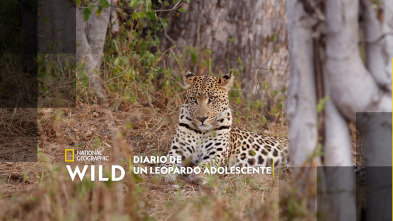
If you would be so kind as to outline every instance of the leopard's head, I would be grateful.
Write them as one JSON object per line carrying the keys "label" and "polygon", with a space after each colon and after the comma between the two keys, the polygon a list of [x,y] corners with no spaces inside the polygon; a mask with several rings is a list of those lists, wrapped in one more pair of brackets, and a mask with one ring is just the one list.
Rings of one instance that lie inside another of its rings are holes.
{"label": "leopard's head", "polygon": [[192,119],[193,124],[201,131],[208,131],[214,128],[218,122],[217,121],[224,111],[229,109],[228,93],[233,83],[233,79],[232,72],[225,75],[220,78],[206,75],[198,76],[190,72],[186,72],[183,78],[186,90],[185,106]]}

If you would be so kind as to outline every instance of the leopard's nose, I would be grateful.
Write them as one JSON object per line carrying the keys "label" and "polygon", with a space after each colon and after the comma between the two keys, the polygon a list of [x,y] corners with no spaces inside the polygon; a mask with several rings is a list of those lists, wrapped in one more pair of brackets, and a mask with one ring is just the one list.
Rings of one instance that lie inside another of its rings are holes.
{"label": "leopard's nose", "polygon": [[201,123],[205,123],[203,122],[209,117],[196,117]]}

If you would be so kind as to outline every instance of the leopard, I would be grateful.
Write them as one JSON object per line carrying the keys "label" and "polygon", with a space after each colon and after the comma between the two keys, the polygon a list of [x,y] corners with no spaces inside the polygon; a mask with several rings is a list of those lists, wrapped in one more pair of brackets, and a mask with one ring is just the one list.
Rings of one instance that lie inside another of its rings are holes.
{"label": "leopard", "polygon": [[[229,105],[229,98],[228,94],[234,82],[234,75],[230,72],[219,77],[208,75],[197,75],[188,71],[183,74],[183,81],[185,92],[184,102],[180,107],[177,127],[171,145],[170,149],[166,157],[181,157],[181,161],[174,163],[166,163],[161,166],[166,167],[190,167],[198,166],[203,168],[208,166],[221,167],[268,167],[273,165],[277,167],[288,164],[288,138],[282,137],[261,135],[245,130],[239,128],[233,125],[233,118],[231,109]],[[202,175],[191,174],[189,177],[191,182],[201,183],[205,182]],[[168,174],[164,177],[164,181],[171,183],[175,182],[178,175],[172,174]]]}

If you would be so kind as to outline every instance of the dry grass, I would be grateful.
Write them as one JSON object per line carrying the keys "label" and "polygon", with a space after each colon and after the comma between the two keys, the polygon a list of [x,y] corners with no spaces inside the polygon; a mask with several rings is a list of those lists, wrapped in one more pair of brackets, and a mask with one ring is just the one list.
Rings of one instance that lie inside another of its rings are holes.
{"label": "dry grass", "polygon": [[[279,211],[278,201],[279,183],[285,181],[265,176],[254,176],[248,175],[238,176],[216,177],[212,179],[207,189],[190,183],[184,178],[180,178],[176,185],[162,184],[159,178],[151,175],[137,176],[127,176],[123,181],[123,189],[120,194],[125,198],[124,205],[116,205],[118,193],[111,183],[83,181],[72,182],[65,168],[64,157],[64,149],[70,148],[81,149],[102,149],[106,155],[111,156],[113,145],[104,110],[100,106],[80,103],[74,108],[48,109],[39,109],[39,147],[38,162],[30,163],[0,163],[1,182],[0,187],[2,191],[0,205],[0,220],[33,220],[40,217],[44,220],[143,220],[258,220],[262,218],[275,221]],[[132,149],[135,155],[161,155],[167,153],[177,121],[177,112],[182,102],[181,97],[166,98],[158,93],[149,101],[148,97],[131,105],[121,106],[113,113],[115,124],[120,130],[128,148]],[[269,122],[263,127],[258,127],[245,113],[245,106],[238,105],[239,119],[235,124],[258,128],[258,132],[279,134],[286,133],[285,122],[279,119]],[[119,160],[126,169],[129,155],[124,152]],[[124,208],[119,212],[118,207]]]}

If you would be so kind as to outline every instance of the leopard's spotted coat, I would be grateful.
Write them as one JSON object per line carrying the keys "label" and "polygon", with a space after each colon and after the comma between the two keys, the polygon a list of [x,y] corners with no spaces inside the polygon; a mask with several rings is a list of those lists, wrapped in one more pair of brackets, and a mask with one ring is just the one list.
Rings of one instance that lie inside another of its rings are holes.
{"label": "leopard's spotted coat", "polygon": [[[231,73],[227,74],[221,78],[206,75],[202,76],[197,76],[188,72],[184,78],[187,90],[185,99],[185,103],[181,106],[178,125],[171,146],[171,148],[167,156],[182,156],[182,164],[174,166],[204,166],[208,165],[217,166],[234,166],[238,167],[251,166],[272,166],[273,160],[276,167],[287,162],[288,142],[286,138],[282,138],[267,136],[263,136],[232,126],[232,117],[231,110],[229,106],[228,93],[233,81],[233,77]],[[170,182],[176,179],[176,175],[167,175],[166,180]],[[174,165],[166,164],[167,168]]]}

